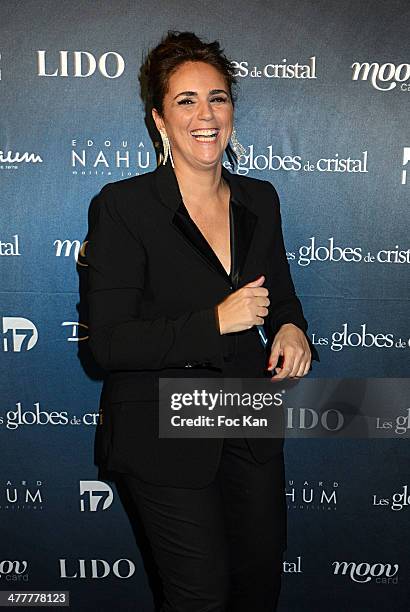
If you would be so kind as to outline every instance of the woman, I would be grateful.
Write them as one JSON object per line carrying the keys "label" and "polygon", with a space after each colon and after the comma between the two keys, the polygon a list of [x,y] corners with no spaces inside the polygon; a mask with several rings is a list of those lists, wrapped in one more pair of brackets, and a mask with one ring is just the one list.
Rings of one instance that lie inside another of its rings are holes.
{"label": "woman", "polygon": [[[233,68],[216,42],[207,44],[191,33],[170,32],[146,58],[145,75],[152,116],[163,143],[162,165],[150,173],[106,185],[98,196],[98,214],[90,226],[87,256],[89,267],[89,310],[90,346],[97,362],[108,372],[102,391],[97,439],[97,463],[121,474],[144,524],[164,587],[163,612],[208,611],[261,612],[275,610],[279,593],[282,555],[286,545],[286,517],[282,439],[175,439],[158,437],[158,379],[174,377],[261,377],[273,369],[277,379],[306,376],[310,368],[313,348],[306,335],[307,325],[291,279],[283,242],[277,193],[269,182],[232,174],[222,166],[222,157],[231,140],[235,151],[241,150],[233,132]],[[263,347],[260,336],[263,324],[268,340],[268,351]]]}

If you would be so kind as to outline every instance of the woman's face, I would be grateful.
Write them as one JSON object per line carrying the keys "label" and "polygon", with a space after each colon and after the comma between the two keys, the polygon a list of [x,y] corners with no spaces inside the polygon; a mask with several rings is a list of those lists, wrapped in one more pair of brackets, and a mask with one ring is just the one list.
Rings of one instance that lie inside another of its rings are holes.
{"label": "woman's face", "polygon": [[155,108],[152,112],[154,120],[158,129],[164,128],[169,138],[172,155],[176,166],[182,166],[188,164],[193,167],[202,169],[211,167],[219,164],[230,139],[233,125],[233,107],[226,82],[221,73],[212,66],[204,62],[193,62],[189,61],[181,65],[171,76],[169,80],[169,87],[163,102],[163,117],[161,118]]}

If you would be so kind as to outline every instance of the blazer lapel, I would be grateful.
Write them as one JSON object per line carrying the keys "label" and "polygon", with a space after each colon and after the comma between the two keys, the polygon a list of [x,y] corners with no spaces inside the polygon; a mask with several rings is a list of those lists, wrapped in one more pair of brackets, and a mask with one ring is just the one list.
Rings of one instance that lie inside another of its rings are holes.
{"label": "blazer lapel", "polygon": [[238,288],[250,248],[258,218],[256,214],[249,207],[249,196],[238,182],[237,177],[222,166],[222,175],[230,186],[231,195],[229,207],[230,225],[231,269],[229,276],[220,261],[204,236],[190,216],[188,211],[182,199],[175,173],[170,163],[160,165],[153,173],[155,177],[157,187],[162,203],[173,211],[171,223],[192,250],[201,258],[203,262],[224,278],[234,289]]}

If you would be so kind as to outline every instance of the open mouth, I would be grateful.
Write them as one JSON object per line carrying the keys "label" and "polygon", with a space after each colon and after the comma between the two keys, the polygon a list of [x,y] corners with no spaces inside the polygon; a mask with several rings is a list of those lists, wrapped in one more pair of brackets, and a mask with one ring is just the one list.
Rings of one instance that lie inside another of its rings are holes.
{"label": "open mouth", "polygon": [[219,128],[212,128],[208,129],[204,129],[196,130],[191,131],[191,134],[197,141],[202,142],[211,142],[216,140],[218,136],[219,132]]}

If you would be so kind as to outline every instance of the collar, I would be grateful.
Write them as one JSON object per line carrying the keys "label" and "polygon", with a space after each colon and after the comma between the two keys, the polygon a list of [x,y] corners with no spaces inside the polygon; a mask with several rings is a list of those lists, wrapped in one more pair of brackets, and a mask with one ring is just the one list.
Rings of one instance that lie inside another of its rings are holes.
{"label": "collar", "polygon": [[249,252],[258,218],[257,214],[252,210],[250,197],[240,183],[239,178],[222,166],[222,176],[228,182],[231,194],[229,206],[230,224],[230,243],[231,259],[230,274],[228,275],[217,256],[197,226],[191,218],[182,198],[174,170],[168,160],[167,164],[158,166],[153,172],[157,188],[162,204],[173,211],[172,224],[179,232],[188,245],[209,266],[226,280],[232,289],[238,289]]}
{"label": "collar", "polygon": [[[178,210],[182,201],[182,197],[174,170],[169,160],[165,165],[160,164],[153,172],[156,185],[162,203],[169,208],[174,211]],[[229,185],[231,194],[231,199],[242,205],[246,206],[255,214],[251,206],[249,196],[241,184],[239,178],[228,170],[222,165],[221,173],[223,177]]]}

